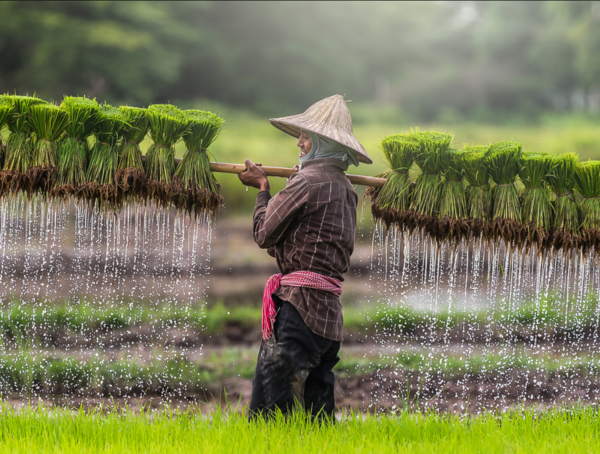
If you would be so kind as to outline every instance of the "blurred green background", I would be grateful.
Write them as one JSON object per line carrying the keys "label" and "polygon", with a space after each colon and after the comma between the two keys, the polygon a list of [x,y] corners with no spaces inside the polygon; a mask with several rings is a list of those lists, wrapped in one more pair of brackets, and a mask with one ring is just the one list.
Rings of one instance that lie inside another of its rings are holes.
{"label": "blurred green background", "polygon": [[[354,173],[378,174],[384,167],[377,145],[383,136],[413,127],[445,129],[455,133],[455,146],[507,139],[522,141],[525,149],[578,152],[583,157],[600,158],[600,2],[169,2],[0,2],[0,92],[35,93],[42,98],[60,100],[65,95],[86,95],[108,103],[145,106],[151,103],[170,102],[183,108],[192,107],[216,111],[227,119],[226,131],[210,150],[219,161],[238,162],[247,157],[269,165],[291,166],[298,161],[295,140],[267,125],[267,118],[301,112],[314,102],[333,93],[345,94],[354,120],[356,134],[375,161],[375,166],[352,169]],[[254,193],[241,190],[235,176],[220,176],[229,212],[251,210]]]}

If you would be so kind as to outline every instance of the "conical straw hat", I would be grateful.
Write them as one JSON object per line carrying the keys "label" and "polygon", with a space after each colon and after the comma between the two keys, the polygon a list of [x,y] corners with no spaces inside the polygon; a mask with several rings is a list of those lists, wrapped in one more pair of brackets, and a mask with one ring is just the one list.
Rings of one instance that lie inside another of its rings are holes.
{"label": "conical straw hat", "polygon": [[270,119],[270,123],[277,128],[294,137],[298,138],[302,131],[312,132],[333,140],[357,152],[358,161],[368,164],[373,162],[359,141],[354,137],[351,116],[343,97],[340,95],[335,95],[317,102],[309,107],[304,113],[292,116]]}

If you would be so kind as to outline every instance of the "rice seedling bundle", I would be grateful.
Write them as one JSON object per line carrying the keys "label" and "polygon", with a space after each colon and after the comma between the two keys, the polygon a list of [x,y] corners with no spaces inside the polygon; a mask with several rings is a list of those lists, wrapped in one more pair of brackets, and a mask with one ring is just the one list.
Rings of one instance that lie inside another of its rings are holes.
{"label": "rice seedling bundle", "polygon": [[171,105],[158,104],[148,107],[148,118],[150,126],[150,135],[154,143],[149,148],[146,155],[145,167],[147,180],[146,185],[147,196],[166,206],[171,202],[172,196],[171,182],[175,171],[175,145],[189,129],[189,123],[182,111]]}
{"label": "rice seedling bundle", "polygon": [[548,185],[556,195],[556,199],[554,203],[554,213],[553,228],[571,234],[577,234],[579,230],[579,207],[574,193],[575,181],[575,173],[578,163],[578,156],[574,153],[562,153],[551,157],[552,167],[547,179]]}
{"label": "rice seedling bundle", "polygon": [[467,218],[467,212],[466,196],[462,177],[462,169],[460,156],[465,153],[463,150],[449,149],[445,156],[446,162],[446,169],[444,175],[444,179],[441,184],[441,197],[439,211],[439,217],[446,216],[457,220]]}
{"label": "rice seedling bundle", "polygon": [[518,175],[525,188],[523,196],[522,211],[522,223],[531,225],[536,229],[548,229],[552,224],[552,207],[547,188],[547,182],[553,165],[551,157],[547,153],[531,152],[526,152],[521,155],[520,159]]}
{"label": "rice seedling bundle", "polygon": [[116,175],[117,184],[120,190],[125,192],[125,196],[133,196],[137,198],[142,197],[145,186],[146,176],[144,170],[141,151],[140,144],[145,138],[149,129],[149,121],[146,109],[125,106],[119,108],[125,119],[126,123],[122,130],[122,138],[119,153],[119,158],[118,169]]}
{"label": "rice seedling bundle", "polygon": [[119,109],[104,103],[99,109],[98,120],[94,132],[96,141],[91,151],[90,159],[86,177],[88,182],[86,191],[88,198],[99,200],[101,204],[119,205],[121,201],[118,197],[118,193],[116,185],[116,174],[119,158],[118,140],[126,123],[125,117]]}
{"label": "rice seedling bundle", "polygon": [[68,123],[68,116],[66,111],[53,104],[39,104],[31,107],[30,112],[30,122],[32,131],[35,135],[35,139],[33,143],[30,167],[28,170],[29,180],[29,184],[32,192],[42,191],[47,192],[50,188],[56,173],[58,161],[57,150],[57,141],[61,138],[64,133]]}
{"label": "rice seedling bundle", "polygon": [[90,152],[88,139],[92,134],[99,120],[99,106],[95,100],[82,97],[65,97],[61,106],[67,113],[68,119],[65,136],[58,142],[58,161],[57,184],[53,191],[53,195],[60,196],[79,193],[86,183],[86,171]]}
{"label": "rice seedling bundle", "polygon": [[13,111],[6,122],[10,131],[6,146],[4,163],[0,178],[2,181],[2,193],[11,192],[15,194],[22,190],[26,190],[28,186],[28,182],[27,171],[29,168],[31,158],[32,148],[31,136],[32,132],[30,121],[30,111],[32,106],[45,103],[47,102],[35,97],[12,95],[6,97],[13,107]]}
{"label": "rice seedling bundle", "polygon": [[187,125],[187,131],[182,135],[187,151],[176,170],[173,183],[176,194],[174,198],[175,205],[189,213],[193,210],[197,215],[203,212],[209,213],[213,217],[224,201],[223,197],[219,194],[220,186],[210,169],[210,163],[208,153],[208,149],[220,133],[225,120],[213,113],[199,110],[187,110],[183,112]]}
{"label": "rice seedling bundle", "polygon": [[447,154],[453,139],[452,135],[443,133],[426,131],[424,132],[414,132],[410,134],[410,138],[418,144],[418,150],[415,156],[415,161],[422,172],[416,179],[416,184],[411,204],[411,208],[421,215],[434,216],[437,212],[439,206],[440,196],[440,176],[445,170],[445,165],[447,162]]}
{"label": "rice seedling bundle", "polygon": [[[0,133],[2,132],[7,124],[8,120],[11,115],[13,111],[13,107],[9,100],[8,100],[6,96],[0,96]],[[3,166],[5,153],[4,152],[5,148],[2,142],[2,137],[0,134],[0,169]]]}
{"label": "rice seedling bundle", "polygon": [[489,167],[489,173],[491,178],[496,185],[493,192],[493,203],[492,220],[502,219],[519,223],[521,219],[521,213],[518,194],[515,184],[516,179],[518,175],[522,144],[514,142],[500,142],[495,144],[491,145],[486,155],[486,160]]}
{"label": "rice seedling bundle", "polygon": [[364,195],[371,197],[371,210],[374,218],[383,220],[388,227],[393,223],[401,226],[404,220],[405,214],[410,208],[412,189],[411,182],[409,178],[409,170],[413,164],[418,148],[418,144],[410,138],[409,133],[387,136],[382,140],[381,145],[385,159],[390,169],[377,176],[388,179],[382,188],[377,189],[369,187]]}
{"label": "rice seedling bundle", "polygon": [[581,202],[581,228],[588,230],[594,229],[600,232],[600,161],[591,161],[577,163],[575,174],[575,185],[577,192],[584,198]]}
{"label": "rice seedling bundle", "polygon": [[466,192],[467,202],[467,217],[485,222],[490,221],[492,203],[489,182],[489,172],[486,155],[489,146],[478,145],[464,147],[464,153],[457,155],[463,171],[463,177],[468,184]]}

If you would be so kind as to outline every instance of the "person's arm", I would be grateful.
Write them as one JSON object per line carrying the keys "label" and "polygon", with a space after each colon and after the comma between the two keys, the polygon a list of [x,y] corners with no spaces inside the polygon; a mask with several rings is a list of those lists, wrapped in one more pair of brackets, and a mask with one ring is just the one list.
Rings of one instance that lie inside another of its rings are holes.
{"label": "person's arm", "polygon": [[284,234],[289,225],[299,211],[304,207],[308,195],[309,183],[303,175],[295,174],[288,178],[286,188],[271,198],[270,187],[267,177],[260,168],[261,164],[254,165],[250,160],[246,160],[247,170],[238,176],[243,184],[254,187],[260,190],[257,196],[253,220],[253,231],[255,241],[259,247],[268,250],[269,255],[274,255],[274,247]]}
{"label": "person's arm", "polygon": [[253,231],[255,241],[260,248],[269,248],[275,246],[281,239],[291,223],[300,211],[304,209],[308,197],[309,185],[308,181],[302,174],[294,174],[289,178],[288,183],[285,188],[273,197],[267,191],[261,191],[257,196],[253,220]]}

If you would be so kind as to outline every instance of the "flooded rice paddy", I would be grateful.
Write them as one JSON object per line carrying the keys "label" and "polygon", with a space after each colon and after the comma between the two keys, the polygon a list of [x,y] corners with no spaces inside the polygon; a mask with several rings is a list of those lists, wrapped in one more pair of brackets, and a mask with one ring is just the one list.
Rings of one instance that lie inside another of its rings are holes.
{"label": "flooded rice paddy", "polygon": [[[271,258],[253,244],[250,217],[191,220],[159,206],[130,203],[118,212],[102,210],[82,202],[18,198],[4,198],[0,207],[0,289],[2,338],[0,342],[0,394],[16,403],[38,398],[64,406],[89,405],[113,401],[186,405],[226,398],[248,401],[260,335],[259,307],[264,281],[277,270]],[[600,372],[599,321],[599,287],[600,269],[596,252],[515,250],[475,238],[459,244],[439,244],[415,232],[389,231],[363,221],[342,297],[345,309],[346,333],[337,373],[337,405],[389,411],[404,407],[455,412],[469,412],[523,405],[537,408],[576,401],[593,402],[597,398]]]}

